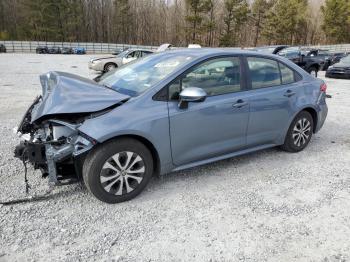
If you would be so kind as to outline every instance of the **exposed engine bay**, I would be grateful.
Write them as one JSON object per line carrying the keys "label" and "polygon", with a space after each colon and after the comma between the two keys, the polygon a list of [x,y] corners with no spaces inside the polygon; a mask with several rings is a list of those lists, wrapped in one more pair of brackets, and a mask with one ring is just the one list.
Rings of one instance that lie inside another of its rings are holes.
{"label": "exposed engine bay", "polygon": [[77,129],[81,123],[72,123],[65,121],[54,119],[45,120],[38,125],[31,123],[31,116],[32,110],[37,103],[41,101],[41,97],[38,97],[27,112],[17,131],[21,139],[20,143],[15,150],[15,156],[33,165],[34,169],[40,169],[44,178],[48,176],[49,186],[57,185],[63,181],[69,183],[78,180],[81,175],[81,165],[79,165],[79,158],[92,148],[97,142],[90,138],[84,137]]}

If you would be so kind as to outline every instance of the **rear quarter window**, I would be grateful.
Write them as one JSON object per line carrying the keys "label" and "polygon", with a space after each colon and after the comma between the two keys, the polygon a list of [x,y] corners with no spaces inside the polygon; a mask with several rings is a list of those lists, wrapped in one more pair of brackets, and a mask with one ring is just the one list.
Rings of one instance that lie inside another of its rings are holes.
{"label": "rear quarter window", "polygon": [[270,59],[257,57],[248,57],[247,60],[250,74],[252,89],[256,89],[281,85],[281,77],[278,62]]}
{"label": "rear quarter window", "polygon": [[290,84],[295,82],[295,75],[296,73],[291,69],[285,65],[281,63],[279,63],[281,73],[282,83],[283,84]]}

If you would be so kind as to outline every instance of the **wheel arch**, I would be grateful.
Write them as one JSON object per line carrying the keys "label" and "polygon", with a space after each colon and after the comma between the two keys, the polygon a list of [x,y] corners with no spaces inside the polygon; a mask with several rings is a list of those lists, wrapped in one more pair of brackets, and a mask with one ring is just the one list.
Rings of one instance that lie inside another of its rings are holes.
{"label": "wheel arch", "polygon": [[126,135],[118,135],[111,138],[101,143],[103,144],[113,140],[116,140],[124,138],[130,138],[136,140],[140,142],[148,148],[146,149],[149,149],[152,155],[154,169],[154,173],[159,176],[161,167],[160,161],[159,154],[157,150],[151,141],[144,137],[139,135],[132,134],[128,134]]}
{"label": "wheel arch", "polygon": [[280,142],[285,141],[286,135],[287,137],[288,130],[293,121],[297,115],[304,111],[308,112],[312,116],[314,124],[313,131],[314,134],[315,132],[317,127],[318,121],[318,117],[317,110],[311,106],[309,105],[310,106],[306,106],[295,113],[289,122],[288,125],[284,131],[282,136],[281,137],[282,141]]}
{"label": "wheel arch", "polygon": [[304,111],[308,112],[312,116],[314,125],[313,126],[313,133],[315,133],[317,127],[318,121],[318,116],[317,112],[314,108],[310,107],[306,107],[304,108],[299,112],[298,113],[298,114],[303,111]]}

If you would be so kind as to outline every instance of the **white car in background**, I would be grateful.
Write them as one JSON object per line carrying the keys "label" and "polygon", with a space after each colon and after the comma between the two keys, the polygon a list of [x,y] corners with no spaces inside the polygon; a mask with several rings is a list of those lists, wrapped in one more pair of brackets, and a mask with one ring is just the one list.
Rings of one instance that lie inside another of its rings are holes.
{"label": "white car in background", "polygon": [[153,53],[153,51],[145,49],[128,49],[115,56],[114,56],[91,59],[88,65],[89,69],[96,70],[94,71],[108,72],[112,70],[130,62],[137,59],[144,57]]}

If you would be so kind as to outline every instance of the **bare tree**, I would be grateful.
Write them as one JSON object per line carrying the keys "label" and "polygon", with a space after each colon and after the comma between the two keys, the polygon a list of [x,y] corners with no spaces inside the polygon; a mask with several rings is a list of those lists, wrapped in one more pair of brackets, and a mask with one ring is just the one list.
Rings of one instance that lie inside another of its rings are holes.
{"label": "bare tree", "polygon": [[[321,27],[322,21],[319,1],[294,0],[152,0],[0,0],[0,39],[23,40],[113,42],[117,43],[151,45],[157,45],[167,42],[177,46],[182,46],[192,43],[199,43],[205,46],[255,46],[259,44],[278,43],[284,41],[290,44],[324,43],[326,41]],[[298,12],[292,8],[286,8],[290,5],[298,7]],[[293,28],[287,28],[291,23]]]}

